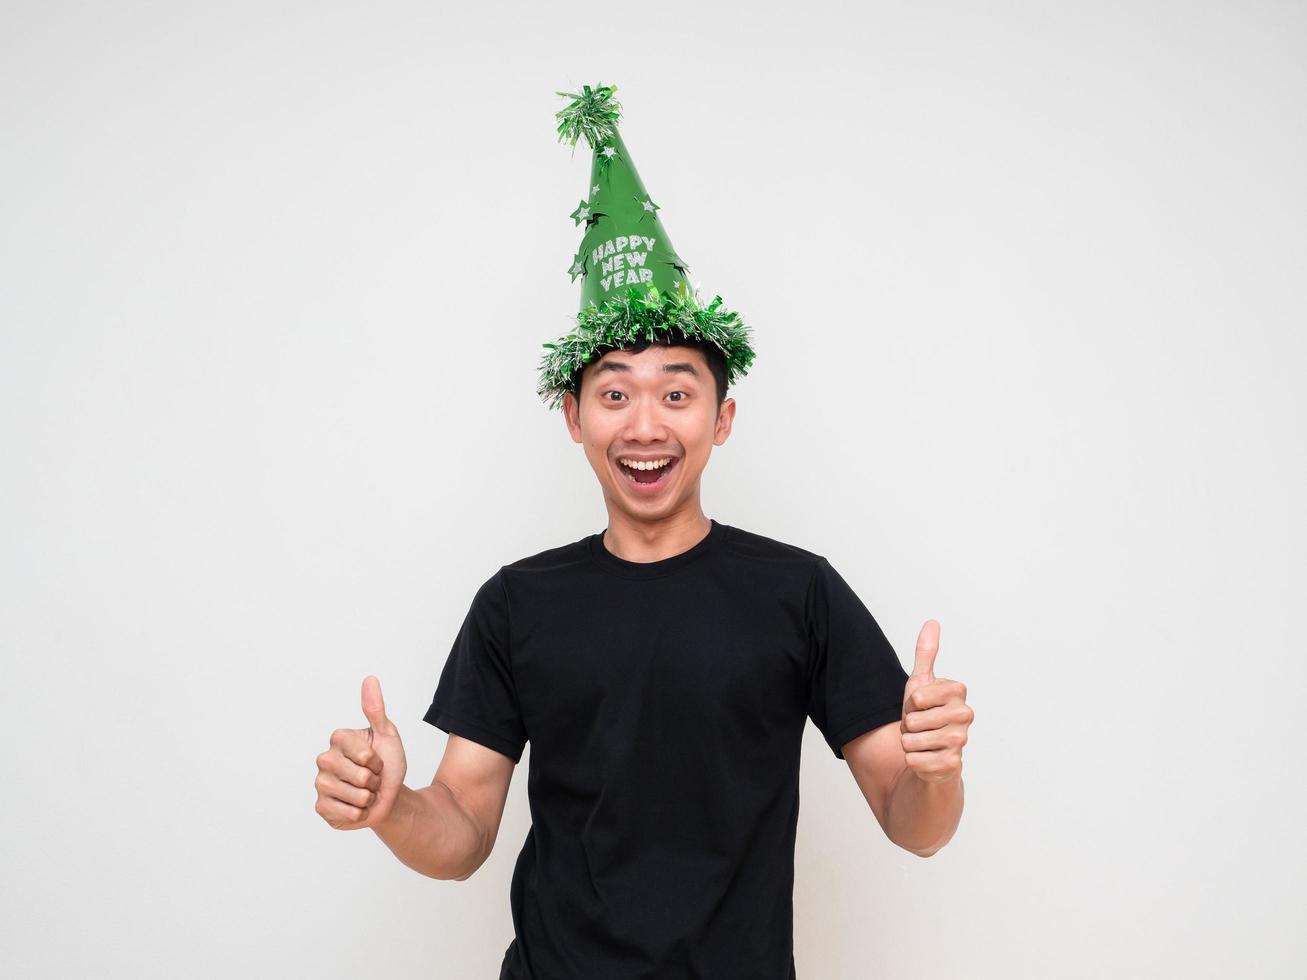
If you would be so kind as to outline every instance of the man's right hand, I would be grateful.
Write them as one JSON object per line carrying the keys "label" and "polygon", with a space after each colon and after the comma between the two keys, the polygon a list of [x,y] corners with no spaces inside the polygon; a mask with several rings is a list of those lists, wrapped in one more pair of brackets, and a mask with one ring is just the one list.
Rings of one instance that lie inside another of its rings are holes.
{"label": "man's right hand", "polygon": [[386,716],[379,680],[370,674],[362,683],[362,709],[371,726],[364,729],[337,729],[330,737],[330,748],[317,757],[318,773],[314,784],[319,795],[314,809],[331,827],[341,830],[354,830],[375,827],[389,816],[406,776],[406,756],[398,730]]}

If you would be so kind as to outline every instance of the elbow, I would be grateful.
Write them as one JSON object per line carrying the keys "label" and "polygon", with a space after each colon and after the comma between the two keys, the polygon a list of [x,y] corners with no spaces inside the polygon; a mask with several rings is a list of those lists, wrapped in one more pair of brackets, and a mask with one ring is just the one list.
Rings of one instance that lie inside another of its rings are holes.
{"label": "elbow", "polygon": [[485,862],[489,855],[488,853],[481,853],[476,860],[460,873],[446,876],[447,880],[461,881],[465,881],[471,878],[480,868]]}
{"label": "elbow", "polygon": [[927,846],[914,846],[901,840],[890,838],[893,842],[902,849],[922,858],[929,858],[943,848],[945,842],[942,842]]}
{"label": "elbow", "polygon": [[481,845],[474,859],[464,872],[452,877],[457,881],[465,881],[472,877],[488,859],[493,849],[494,843],[494,838],[483,835]]}
{"label": "elbow", "polygon": [[488,851],[482,850],[473,856],[464,856],[455,863],[449,860],[426,868],[423,873],[436,880],[447,881],[465,881],[472,877],[485,862],[489,855]]}
{"label": "elbow", "polygon": [[428,866],[418,870],[427,877],[439,881],[464,881],[471,877],[477,870],[476,866],[463,870],[446,865],[442,865]]}
{"label": "elbow", "polygon": [[457,881],[461,882],[469,879],[479,870],[480,864],[476,864],[465,870],[457,873],[447,869],[442,869],[432,872],[428,872],[428,876],[436,880],[447,881]]}

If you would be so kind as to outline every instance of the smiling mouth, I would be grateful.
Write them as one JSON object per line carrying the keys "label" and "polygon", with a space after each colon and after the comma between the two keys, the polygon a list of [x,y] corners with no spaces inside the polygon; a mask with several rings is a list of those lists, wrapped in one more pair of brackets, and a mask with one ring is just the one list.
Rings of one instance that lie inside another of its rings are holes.
{"label": "smiling mouth", "polygon": [[636,470],[623,464],[619,461],[615,464],[622,475],[623,480],[629,487],[642,493],[655,492],[670,482],[670,476],[679,464],[680,457],[673,457],[669,463],[657,469]]}

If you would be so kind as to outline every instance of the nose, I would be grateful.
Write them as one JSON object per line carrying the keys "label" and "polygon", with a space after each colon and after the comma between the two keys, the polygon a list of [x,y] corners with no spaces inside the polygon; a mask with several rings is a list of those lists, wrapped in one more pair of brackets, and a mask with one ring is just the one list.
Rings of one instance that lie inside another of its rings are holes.
{"label": "nose", "polygon": [[639,443],[657,442],[667,443],[667,431],[659,410],[660,406],[657,401],[646,398],[637,398],[631,408],[626,414],[628,424],[624,437],[632,442]]}

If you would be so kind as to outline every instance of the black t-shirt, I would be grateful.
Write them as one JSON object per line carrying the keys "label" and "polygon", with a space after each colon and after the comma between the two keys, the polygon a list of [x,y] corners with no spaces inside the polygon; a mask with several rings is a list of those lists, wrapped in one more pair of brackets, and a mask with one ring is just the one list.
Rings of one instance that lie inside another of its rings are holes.
{"label": "black t-shirt", "polygon": [[528,793],[532,824],[514,869],[510,895],[515,937],[507,949],[499,980],[793,980],[793,893],[801,739],[810,716],[836,756],[848,740],[900,717],[907,674],[871,613],[824,556],[712,520],[709,533],[684,553],[649,563],[630,562],[607,551],[600,532],[502,567],[480,587],[452,647],[424,721],[520,760],[526,741],[531,742]]}

